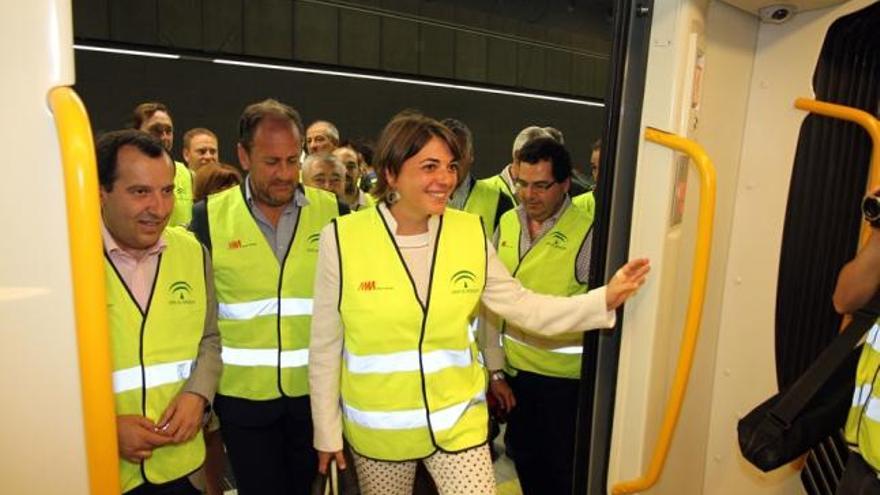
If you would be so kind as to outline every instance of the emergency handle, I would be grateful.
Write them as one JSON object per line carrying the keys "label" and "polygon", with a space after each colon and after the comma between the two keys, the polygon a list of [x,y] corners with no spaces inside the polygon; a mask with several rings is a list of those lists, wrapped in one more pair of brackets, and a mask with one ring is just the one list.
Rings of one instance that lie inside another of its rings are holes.
{"label": "emergency handle", "polygon": [[106,292],[99,220],[100,216],[98,178],[93,138],[87,113],[81,100],[71,87],[54,87],[49,93],[48,102],[55,121],[63,169],[73,290],[73,297],[80,373],[85,442],[90,492],[94,495],[120,494],[115,408],[111,380],[110,340],[106,310]]}
{"label": "emergency handle", "polygon": [[[869,193],[880,184],[880,121],[869,113],[852,107],[805,98],[797,98],[794,104],[796,108],[820,115],[856,123],[862,127],[869,135],[872,141],[871,159],[866,193]],[[867,242],[871,229],[869,223],[863,219],[860,232],[859,243],[860,248]]]}
{"label": "emergency handle", "polygon": [[661,429],[646,473],[636,479],[619,482],[612,486],[612,494],[617,495],[641,492],[650,488],[659,480],[665,464],[682,407],[693,362],[700,325],[707,281],[715,205],[716,187],[716,174],[713,164],[706,153],[700,145],[686,138],[649,127],[644,131],[646,140],[688,155],[699,173],[700,182],[699,208],[695,250],[693,258],[691,284],[685,324],[673,383],[664,413]]}

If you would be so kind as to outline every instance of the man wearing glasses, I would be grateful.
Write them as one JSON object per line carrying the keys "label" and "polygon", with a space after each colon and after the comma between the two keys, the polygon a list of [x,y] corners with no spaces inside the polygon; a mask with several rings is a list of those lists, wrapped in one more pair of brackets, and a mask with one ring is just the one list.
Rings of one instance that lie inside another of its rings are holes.
{"label": "man wearing glasses", "polygon": [[[523,494],[554,493],[571,493],[575,426],[582,353],[582,334],[577,334],[551,339],[544,337],[527,328],[520,328],[485,312],[481,320],[481,345],[491,376],[490,391],[509,412],[506,442],[515,464]],[[568,296],[586,292],[592,227],[592,213],[572,204],[568,194],[571,184],[572,167],[570,157],[564,146],[551,138],[539,138],[529,142],[520,149],[515,158],[518,175],[514,183],[520,206],[502,215],[495,241],[498,255],[510,271],[526,288],[549,295]],[[499,347],[499,331],[503,340],[503,347]]]}

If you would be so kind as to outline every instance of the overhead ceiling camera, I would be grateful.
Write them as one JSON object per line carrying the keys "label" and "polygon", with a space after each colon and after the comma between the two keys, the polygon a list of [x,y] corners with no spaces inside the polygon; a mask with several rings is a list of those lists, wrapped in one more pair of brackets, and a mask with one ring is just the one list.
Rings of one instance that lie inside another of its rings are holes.
{"label": "overhead ceiling camera", "polygon": [[798,11],[796,6],[788,4],[774,4],[763,7],[758,10],[758,14],[762,22],[768,23],[779,24],[786,22],[794,16]]}

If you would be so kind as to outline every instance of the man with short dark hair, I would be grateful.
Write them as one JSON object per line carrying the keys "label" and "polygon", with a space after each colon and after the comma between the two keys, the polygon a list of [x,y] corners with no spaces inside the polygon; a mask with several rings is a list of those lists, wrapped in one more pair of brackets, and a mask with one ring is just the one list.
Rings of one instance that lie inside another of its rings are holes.
{"label": "man with short dark hair", "polygon": [[375,204],[375,200],[360,188],[359,184],[362,179],[364,170],[366,166],[364,158],[360,152],[355,148],[353,143],[347,141],[336,148],[332,153],[342,164],[345,170],[345,182],[342,195],[343,201],[352,211],[371,206]]}
{"label": "man with short dark hair", "polygon": [[481,217],[487,235],[494,233],[502,215],[513,207],[513,202],[496,187],[486,180],[478,180],[473,177],[471,170],[475,159],[472,132],[462,121],[448,117],[441,122],[454,133],[462,153],[459,163],[458,183],[449,200],[449,205],[453,208],[476,214]]}
{"label": "man with short dark hair", "polygon": [[201,435],[203,416],[214,395],[220,372],[220,351],[216,305],[208,255],[191,233],[179,228],[166,226],[174,204],[174,165],[159,141],[140,131],[126,130],[104,134],[96,144],[99,174],[107,299],[113,367],[113,387],[117,416],[117,437],[119,446],[121,491],[127,494],[200,494],[187,477],[202,467],[206,450]]}
{"label": "man with short dark hair", "polygon": [[[484,311],[481,317],[480,340],[491,376],[490,391],[509,412],[506,435],[524,494],[571,493],[576,415],[582,354],[582,334],[576,334],[550,339],[540,336],[536,329],[521,328]],[[499,258],[524,287],[538,293],[561,296],[586,293],[592,228],[592,214],[572,205],[568,195],[572,172],[570,156],[563,146],[550,137],[532,139],[518,151],[515,161],[518,171],[515,188],[520,200],[520,205],[502,216],[496,236],[496,247]],[[499,330],[503,338],[503,348],[499,346]]]}
{"label": "man with short dark hair", "polygon": [[552,134],[544,128],[536,126],[528,126],[520,131],[514,139],[512,147],[512,161],[503,168],[500,173],[486,179],[487,183],[498,189],[503,194],[507,195],[515,205],[518,199],[514,191],[514,183],[518,176],[518,163],[516,158],[517,154],[522,147],[529,142],[535,139],[545,137],[553,138]]}
{"label": "man with short dark hair", "polygon": [[[170,111],[166,105],[158,102],[147,102],[138,105],[133,111],[132,128],[140,130],[149,134],[160,140],[163,146],[170,155],[173,146],[174,136],[174,126]],[[174,185],[175,205],[168,225],[185,226],[190,222],[193,199],[193,174],[183,163],[174,161],[175,167]]]}
{"label": "man with short dark hair", "polygon": [[204,165],[210,163],[218,163],[218,140],[216,134],[210,130],[205,128],[198,127],[188,130],[183,136],[183,144],[182,151],[184,160],[191,171],[196,172]]}
{"label": "man with short dark hair", "polygon": [[594,141],[591,147],[591,153],[589,162],[592,181],[593,185],[593,189],[580,194],[573,195],[572,200],[573,204],[586,210],[592,215],[595,210],[595,188],[597,184],[598,178],[601,154],[601,139]]}
{"label": "man with short dark hair", "polygon": [[312,429],[307,370],[313,287],[320,229],[346,209],[331,193],[299,184],[303,129],[297,110],[270,98],[247,106],[240,117],[237,153],[242,168],[248,172],[241,186],[212,195],[194,206],[191,228],[211,251],[219,306],[219,326],[223,341],[223,371],[215,403],[239,493],[264,495],[306,493],[317,469],[317,455],[312,446]]}

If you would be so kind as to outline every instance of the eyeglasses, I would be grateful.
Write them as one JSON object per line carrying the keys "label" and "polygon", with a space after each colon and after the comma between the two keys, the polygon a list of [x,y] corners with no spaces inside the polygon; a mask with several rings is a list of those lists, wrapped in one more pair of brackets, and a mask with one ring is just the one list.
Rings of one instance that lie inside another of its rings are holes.
{"label": "eyeglasses", "polygon": [[530,188],[541,192],[545,192],[559,182],[555,181],[541,181],[529,183],[518,179],[514,181],[514,186],[515,190],[519,191],[524,190]]}

